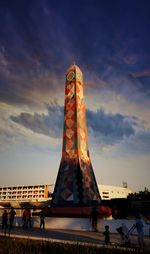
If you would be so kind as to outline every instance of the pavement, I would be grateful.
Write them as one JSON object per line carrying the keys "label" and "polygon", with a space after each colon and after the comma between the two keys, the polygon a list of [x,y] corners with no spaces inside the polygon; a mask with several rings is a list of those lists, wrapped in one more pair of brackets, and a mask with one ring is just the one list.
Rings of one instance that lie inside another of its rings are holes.
{"label": "pavement", "polygon": [[[36,240],[66,243],[74,244],[78,243],[79,244],[86,244],[90,245],[103,246],[104,244],[104,237],[102,233],[101,232],[81,231],[74,230],[54,229],[49,229],[29,228],[25,229],[21,227],[14,227],[9,233],[9,230],[6,231],[6,234],[2,228],[0,228],[0,235],[2,236],[6,235],[14,238],[22,238]],[[121,237],[119,234],[112,234],[111,232],[110,236],[111,246],[120,246],[122,242]],[[131,234],[130,238],[131,246],[136,247],[138,247],[138,240],[137,236]],[[148,249],[150,249],[150,237],[144,237],[145,244]]]}

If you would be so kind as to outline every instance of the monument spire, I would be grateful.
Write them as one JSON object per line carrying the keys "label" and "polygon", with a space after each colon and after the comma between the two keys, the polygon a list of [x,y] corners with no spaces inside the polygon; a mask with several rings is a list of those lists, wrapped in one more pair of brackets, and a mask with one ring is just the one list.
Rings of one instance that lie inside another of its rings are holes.
{"label": "monument spire", "polygon": [[100,203],[100,196],[89,155],[88,142],[88,135],[86,123],[86,110],[84,98],[83,85],[83,78],[82,73],[79,67],[75,63],[67,69],[66,76],[65,98],[64,117],[63,145],[62,150],[62,157],[58,174],[54,190],[52,201],[52,206],[66,207],[67,206],[84,206],[95,205]]}

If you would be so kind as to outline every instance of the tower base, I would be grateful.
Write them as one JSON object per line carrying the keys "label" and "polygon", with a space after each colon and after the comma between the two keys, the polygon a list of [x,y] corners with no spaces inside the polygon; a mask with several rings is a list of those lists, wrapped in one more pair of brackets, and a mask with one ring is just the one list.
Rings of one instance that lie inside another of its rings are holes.
{"label": "tower base", "polygon": [[[89,218],[91,216],[92,208],[92,207],[87,206],[89,207],[57,207],[47,208],[43,210],[43,211],[47,217],[60,217],[69,218]],[[104,206],[96,206],[97,209],[99,214],[99,218],[106,218],[110,216],[111,216],[112,212],[110,207]]]}

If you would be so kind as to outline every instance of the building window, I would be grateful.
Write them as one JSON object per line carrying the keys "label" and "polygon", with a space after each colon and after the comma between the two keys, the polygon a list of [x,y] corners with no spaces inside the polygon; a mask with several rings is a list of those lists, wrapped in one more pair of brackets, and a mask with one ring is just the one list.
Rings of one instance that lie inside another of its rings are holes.
{"label": "building window", "polygon": [[105,198],[109,199],[109,196],[105,195],[103,195],[103,198]]}
{"label": "building window", "polygon": [[109,194],[108,190],[107,192],[105,191],[104,191],[103,190],[102,194]]}

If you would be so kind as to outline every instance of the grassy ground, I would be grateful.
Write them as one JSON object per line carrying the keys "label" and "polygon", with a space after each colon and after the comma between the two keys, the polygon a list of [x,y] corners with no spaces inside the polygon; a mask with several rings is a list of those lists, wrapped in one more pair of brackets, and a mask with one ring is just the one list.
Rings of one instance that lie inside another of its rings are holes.
{"label": "grassy ground", "polygon": [[150,253],[150,250],[130,249],[125,248],[109,247],[99,247],[83,245],[75,245],[59,243],[39,241],[32,240],[18,239],[6,237],[1,237],[0,240],[0,254],[122,254],[120,253],[127,254],[131,254],[129,253],[136,254],[146,254]]}

